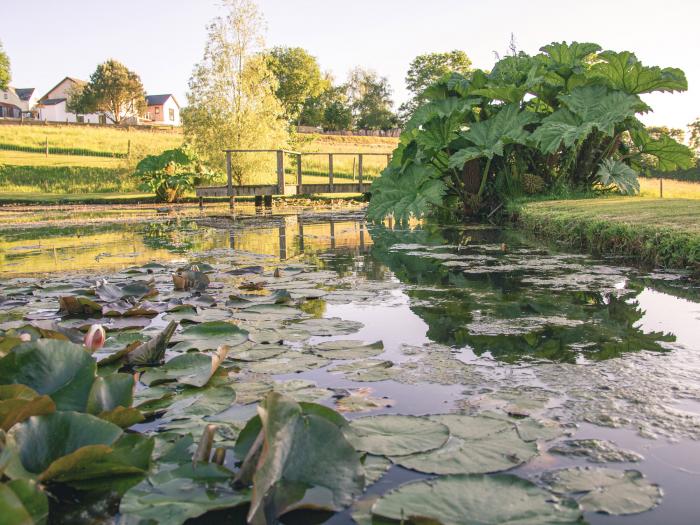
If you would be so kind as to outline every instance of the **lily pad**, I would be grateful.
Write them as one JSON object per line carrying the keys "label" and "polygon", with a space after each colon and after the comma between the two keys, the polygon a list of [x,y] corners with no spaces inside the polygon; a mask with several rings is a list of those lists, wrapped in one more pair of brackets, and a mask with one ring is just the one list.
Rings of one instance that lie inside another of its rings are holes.
{"label": "lily pad", "polygon": [[58,410],[70,410],[85,411],[88,397],[95,377],[96,367],[95,361],[82,347],[66,341],[44,339],[16,346],[12,352],[0,359],[0,384],[23,384],[33,389],[40,394],[49,395],[54,401]]}
{"label": "lily pad", "polygon": [[433,450],[443,446],[448,439],[450,434],[449,428],[443,423],[423,417],[399,415],[380,415],[356,419],[352,421],[346,431],[346,436],[356,449],[376,455],[398,456]]}
{"label": "lily pad", "polygon": [[276,357],[290,350],[289,347],[272,344],[259,344],[247,349],[235,350],[230,352],[229,358],[241,361],[251,362],[260,361]]}
{"label": "lily pad", "polygon": [[582,439],[580,440],[567,440],[556,444],[549,449],[548,452],[561,455],[581,457],[586,457],[589,461],[598,463],[609,462],[635,462],[642,461],[645,457],[633,451],[622,449],[612,442],[603,440],[593,439]]}
{"label": "lily pad", "polygon": [[112,411],[118,407],[127,408],[131,407],[133,402],[134,378],[129,374],[117,373],[101,377],[97,377],[92,386],[87,403],[86,411],[92,414],[98,415],[104,412]]}
{"label": "lily pad", "polygon": [[384,344],[380,341],[367,345],[364,341],[348,340],[337,340],[335,341],[326,341],[311,347],[311,351],[323,357],[330,359],[348,360],[374,357],[380,354],[384,351]]}
{"label": "lily pad", "polygon": [[361,494],[364,488],[364,471],[357,453],[344,436],[334,419],[329,419],[323,416],[329,409],[319,406],[307,405],[303,407],[294,401],[272,391],[258,409],[263,440],[259,459],[250,453],[241,468],[242,472],[251,468],[247,463],[254,461],[253,483],[255,488],[248,516],[249,522],[256,523],[262,521],[272,523],[277,517],[291,509],[306,496],[313,499],[315,507],[333,510],[342,510]]}
{"label": "lily pad", "polygon": [[222,510],[237,507],[250,502],[250,490],[234,491],[229,482],[234,474],[223,466],[204,463],[194,468],[190,465],[184,465],[175,469],[153,475],[128,491],[121,500],[119,511],[124,516],[126,524],[145,523],[158,523],[162,525],[178,525],[191,518],[195,518],[211,511]]}
{"label": "lily pad", "polygon": [[234,324],[222,321],[212,321],[186,327],[183,331],[172,338],[172,341],[177,343],[171,350],[181,352],[195,349],[200,351],[215,350],[223,345],[234,347],[247,341],[248,339],[248,332],[240,328]]}
{"label": "lily pad", "polygon": [[445,415],[430,418],[448,425],[452,434],[446,444],[438,449],[421,453],[391,458],[393,462],[407,468],[430,474],[476,474],[496,472],[509,469],[525,462],[537,454],[537,447],[535,443],[527,443],[519,437],[514,426],[498,429],[490,428],[489,419],[477,416]]}
{"label": "lily pad", "polygon": [[622,515],[639,513],[647,511],[659,504],[662,498],[662,494],[659,487],[648,482],[641,473],[635,470],[629,470],[623,471],[611,469],[592,467],[574,467],[546,473],[542,477],[549,489],[556,493],[577,495],[581,506],[585,511],[598,512],[616,515]]}
{"label": "lily pad", "polygon": [[368,454],[363,458],[363,466],[365,470],[365,482],[367,487],[375,483],[382,478],[392,465],[392,462],[385,457]]}
{"label": "lily pad", "polygon": [[190,385],[196,387],[202,387],[206,385],[216,370],[228,351],[228,347],[224,346],[220,346],[218,351],[213,355],[209,355],[202,353],[189,353],[176,356],[161,367],[150,369],[143,374],[140,379],[143,383],[150,386],[172,381],[176,381],[181,384]]}
{"label": "lily pad", "polygon": [[370,411],[390,407],[394,404],[393,400],[386,398],[377,398],[370,396],[373,390],[367,386],[366,388],[361,388],[351,392],[347,395],[342,397],[336,401],[337,410],[342,413],[353,412],[359,412]]}
{"label": "lily pad", "polygon": [[415,524],[458,525],[497,525],[560,525],[579,522],[581,514],[578,504],[571,500],[556,501],[549,492],[544,491],[532,483],[512,475],[453,475],[430,480],[421,480],[405,484],[385,494],[372,507],[372,515]]}
{"label": "lily pad", "polygon": [[54,401],[48,395],[40,395],[32,389],[24,385],[18,384],[13,385],[0,385],[0,429],[7,431],[15,424],[25,420],[34,415],[39,415],[48,414],[54,412],[56,408]]}
{"label": "lily pad", "polygon": [[4,483],[0,483],[0,513],[3,525],[42,525],[47,521],[49,510],[48,500],[46,494],[38,488],[33,480],[17,479]]}
{"label": "lily pad", "polygon": [[393,362],[386,360],[373,360],[359,360],[334,366],[330,372],[344,372],[345,377],[350,380],[360,382],[376,382],[393,379],[398,375],[399,370],[393,367]]}
{"label": "lily pad", "polygon": [[251,363],[247,370],[255,373],[275,375],[284,374],[298,373],[326,366],[331,362],[321,357],[311,354],[305,354],[295,351],[289,351],[274,358],[262,361]]}
{"label": "lily pad", "polygon": [[292,326],[297,329],[301,329],[315,336],[329,336],[346,335],[354,333],[360,330],[364,325],[358,321],[345,320],[338,318],[322,318],[320,319],[307,319],[296,323]]}

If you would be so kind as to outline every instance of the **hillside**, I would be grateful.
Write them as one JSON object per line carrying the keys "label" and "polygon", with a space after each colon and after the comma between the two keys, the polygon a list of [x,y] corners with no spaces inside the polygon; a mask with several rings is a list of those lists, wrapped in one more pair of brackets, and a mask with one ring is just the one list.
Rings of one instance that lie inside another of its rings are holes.
{"label": "hillside", "polygon": [[[139,159],[148,154],[156,154],[182,144],[182,134],[178,129],[171,132],[130,130],[108,127],[58,126],[21,126],[1,125],[0,130],[0,199],[18,195],[29,198],[33,195],[39,197],[51,194],[64,196],[85,193],[127,193],[139,191],[136,183],[130,175]],[[334,170],[338,178],[352,178],[357,172],[357,157],[353,153],[376,153],[381,155],[364,157],[363,162],[365,179],[370,180],[382,170],[387,161],[385,154],[391,153],[398,143],[397,138],[356,136],[311,135],[299,134],[291,146],[295,150],[305,152],[332,152],[340,154],[334,158]],[[327,156],[304,157],[304,172],[308,181],[321,182],[327,179],[317,176],[327,172]],[[51,154],[44,154],[47,138]],[[58,151],[71,154],[53,154]],[[274,179],[274,171],[269,176]]]}

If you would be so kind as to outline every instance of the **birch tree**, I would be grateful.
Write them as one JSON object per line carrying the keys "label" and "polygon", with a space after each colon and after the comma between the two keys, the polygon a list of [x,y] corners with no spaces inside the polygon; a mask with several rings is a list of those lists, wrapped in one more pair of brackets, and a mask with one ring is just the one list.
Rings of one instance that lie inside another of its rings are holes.
{"label": "birch tree", "polygon": [[[253,0],[225,0],[225,14],[212,20],[208,27],[208,37],[202,60],[195,66],[189,83],[188,104],[182,116],[186,140],[206,163],[214,169],[223,170],[225,163],[224,149],[283,149],[288,143],[288,132],[283,108],[275,94],[277,86],[275,78],[267,66],[262,35],[265,21]],[[260,182],[275,171],[269,169],[271,157],[260,154],[239,154],[233,156],[233,175],[236,184]]]}

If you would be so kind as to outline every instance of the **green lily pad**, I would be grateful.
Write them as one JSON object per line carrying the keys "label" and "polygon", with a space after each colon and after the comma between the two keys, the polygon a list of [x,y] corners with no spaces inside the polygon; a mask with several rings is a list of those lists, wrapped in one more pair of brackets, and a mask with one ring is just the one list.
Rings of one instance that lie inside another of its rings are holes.
{"label": "green lily pad", "polygon": [[12,428],[7,435],[8,447],[17,451],[21,465],[11,467],[15,473],[23,470],[45,482],[81,483],[91,479],[117,476],[142,474],[149,466],[152,441],[137,435],[125,435],[118,426],[91,415],[72,412],[58,412],[48,415],[34,416]]}
{"label": "green lily pad", "polygon": [[352,391],[347,395],[337,400],[336,403],[337,410],[342,413],[370,411],[393,406],[394,401],[387,398],[377,398],[371,396],[372,389],[367,387]]}
{"label": "green lily pad", "polygon": [[393,367],[393,362],[386,360],[370,360],[359,360],[334,366],[330,371],[333,372],[343,372],[346,378],[353,381],[362,382],[377,382],[396,378],[399,373],[398,369]]}
{"label": "green lily pad", "polygon": [[197,517],[211,511],[222,510],[237,507],[250,502],[250,490],[237,491],[232,489],[229,482],[234,474],[223,466],[205,463],[194,468],[190,465],[184,465],[176,469],[157,474],[142,482],[128,491],[121,500],[119,511],[123,516],[126,524],[155,523],[162,525],[180,525],[189,519]]}
{"label": "green lily pad", "polygon": [[92,386],[88,399],[86,410],[89,413],[97,415],[103,412],[111,411],[119,407],[127,408],[132,406],[133,401],[134,379],[132,375],[128,374],[117,373],[102,377],[97,377]]}
{"label": "green lily pad", "polygon": [[127,362],[132,365],[154,365],[162,362],[169,342],[173,335],[177,327],[177,323],[171,320],[164,330],[147,341],[137,345],[129,345],[123,350],[107,358],[100,361],[100,365],[118,361],[124,357],[126,357]]}
{"label": "green lily pad", "polygon": [[307,316],[302,310],[289,306],[278,304],[260,304],[232,313],[230,317],[249,323],[254,322],[285,321],[303,318]]}
{"label": "green lily pad", "polygon": [[364,325],[358,321],[345,320],[338,318],[323,318],[319,319],[307,319],[293,324],[294,329],[301,329],[315,336],[329,336],[346,335],[354,333],[360,330]]}
{"label": "green lily pad", "polygon": [[284,374],[297,373],[327,366],[331,361],[312,354],[305,354],[295,351],[289,351],[274,358],[262,361],[251,363],[247,370],[255,373],[275,375]]}
{"label": "green lily pad", "polygon": [[103,280],[95,288],[95,294],[103,301],[107,303],[115,302],[124,299],[134,299],[138,300],[155,295],[157,292],[152,283],[143,281],[135,281],[121,286],[113,284]]}
{"label": "green lily pad", "polygon": [[620,448],[612,442],[604,440],[592,439],[582,439],[580,440],[567,440],[556,444],[549,448],[548,452],[567,456],[580,457],[586,457],[589,461],[598,463],[609,462],[638,462],[644,460],[643,456],[633,451]]}
{"label": "green lily pad", "polygon": [[413,524],[460,525],[556,525],[580,522],[581,512],[577,503],[571,500],[555,501],[552,494],[541,489],[532,483],[512,475],[453,475],[430,480],[423,480],[407,483],[385,494],[372,506],[372,515]]}
{"label": "green lily pad", "polygon": [[323,357],[330,359],[346,360],[363,359],[376,356],[382,353],[385,348],[381,340],[371,344],[367,344],[363,341],[349,340],[337,340],[335,341],[326,341],[311,347],[311,351]]}
{"label": "green lily pad", "polygon": [[431,474],[477,474],[495,472],[509,469],[525,462],[537,454],[537,443],[523,441],[519,436],[514,425],[483,416],[471,416],[448,414],[429,418],[447,426],[450,430],[450,438],[445,445],[438,449],[410,455],[391,458],[393,462],[407,468]]}
{"label": "green lily pad", "polygon": [[382,478],[392,465],[392,462],[385,457],[368,454],[366,454],[362,461],[365,472],[365,482],[367,487],[375,483]]}
{"label": "green lily pad", "polygon": [[290,350],[289,347],[272,344],[259,344],[247,349],[234,350],[229,353],[229,358],[241,361],[251,362],[260,361],[276,357]]}
{"label": "green lily pad", "polygon": [[49,395],[54,401],[58,410],[70,410],[85,411],[88,397],[95,377],[96,369],[96,362],[82,347],[66,341],[52,340],[38,340],[16,346],[11,353],[0,359],[0,384],[23,384],[33,389],[40,394]]}
{"label": "green lily pad", "polygon": [[173,337],[172,341],[177,343],[172,349],[173,351],[180,352],[196,349],[200,351],[212,350],[216,350],[223,345],[234,347],[247,341],[248,339],[248,332],[240,328],[234,324],[222,321],[212,321],[186,327],[183,331]]}
{"label": "green lily pad", "polygon": [[342,510],[361,494],[364,488],[364,471],[358,454],[346,439],[334,419],[323,417],[326,412],[333,413],[326,407],[300,404],[275,392],[271,392],[258,409],[262,427],[263,442],[259,459],[250,455],[241,467],[242,472],[251,468],[247,461],[255,461],[253,479],[254,491],[248,516],[249,522],[274,522],[277,517],[290,510],[306,496],[312,499],[315,507],[333,510]]}
{"label": "green lily pad", "polygon": [[32,389],[24,385],[18,384],[13,385],[0,385],[0,429],[7,431],[15,424],[25,420],[32,416],[53,413],[57,409],[54,402],[48,395],[40,395]]}
{"label": "green lily pad", "polygon": [[546,473],[541,477],[551,491],[561,494],[570,494],[577,495],[579,503],[585,511],[600,512],[615,515],[623,515],[640,513],[650,510],[660,503],[662,496],[660,488],[648,482],[641,473],[635,470],[620,471],[612,469],[592,467],[574,467]]}
{"label": "green lily pad", "polygon": [[102,312],[102,305],[87,297],[83,296],[62,296],[59,300],[59,313],[67,315],[90,315]]}
{"label": "green lily pad", "polygon": [[222,345],[216,354],[210,355],[202,353],[188,353],[176,356],[160,367],[150,369],[142,374],[140,381],[147,385],[155,385],[172,381],[176,381],[182,384],[197,387],[202,387],[206,385],[226,355],[228,348]]}
{"label": "green lily pad", "polygon": [[348,440],[358,450],[377,455],[396,456],[428,451],[441,447],[448,440],[450,433],[449,428],[443,423],[423,417],[399,415],[380,415],[356,419],[351,422],[345,433]]}
{"label": "green lily pad", "polygon": [[41,525],[47,522],[49,510],[48,500],[46,494],[38,488],[33,480],[17,479],[4,483],[0,483],[0,513],[3,525]]}

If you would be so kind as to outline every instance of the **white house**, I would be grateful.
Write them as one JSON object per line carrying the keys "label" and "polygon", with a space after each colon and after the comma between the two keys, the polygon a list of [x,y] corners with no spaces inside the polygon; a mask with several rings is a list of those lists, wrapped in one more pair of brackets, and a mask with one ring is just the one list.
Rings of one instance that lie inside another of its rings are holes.
{"label": "white house", "polygon": [[84,81],[70,77],[66,77],[39,99],[37,106],[39,110],[39,119],[47,121],[58,122],[105,123],[108,121],[104,115],[94,113],[81,115],[69,112],[67,108],[67,104],[73,93],[77,89],[81,88],[85,83]]}
{"label": "white house", "polygon": [[180,114],[180,106],[172,94],[163,94],[161,95],[150,95],[146,96],[147,110],[144,120],[154,123],[177,126],[181,125]]}
{"label": "white house", "polygon": [[18,88],[8,87],[8,90],[0,90],[0,117],[13,118],[33,118],[37,115],[34,109],[36,102],[34,88]]}

